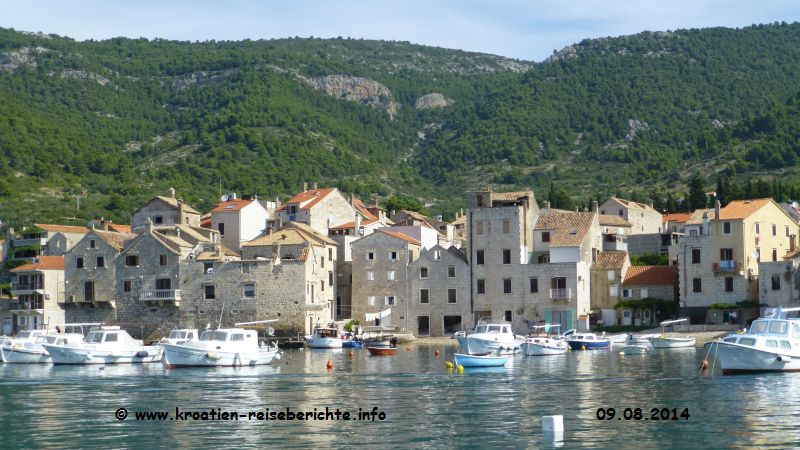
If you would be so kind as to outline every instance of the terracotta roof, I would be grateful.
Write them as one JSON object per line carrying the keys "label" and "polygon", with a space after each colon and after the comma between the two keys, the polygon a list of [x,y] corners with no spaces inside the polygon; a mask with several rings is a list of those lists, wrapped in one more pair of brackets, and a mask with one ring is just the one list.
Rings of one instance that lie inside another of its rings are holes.
{"label": "terracotta roof", "polygon": [[99,230],[93,230],[92,233],[104,241],[112,247],[118,250],[123,250],[125,242],[136,237],[136,235],[131,233],[122,233]]}
{"label": "terracotta roof", "polygon": [[554,210],[545,210],[545,213],[540,213],[535,228],[537,230],[552,230],[549,245],[551,247],[572,247],[580,245],[589,231],[595,216],[594,212],[577,212]]}
{"label": "terracotta roof", "polygon": [[533,191],[517,191],[515,192],[491,192],[491,197],[492,201],[515,201],[524,198],[533,197]]}
{"label": "terracotta roof", "polygon": [[691,213],[672,213],[668,214],[662,214],[662,224],[667,222],[672,221],[680,223],[685,223],[691,217]]}
{"label": "terracotta roof", "polygon": [[621,204],[625,207],[629,209],[644,211],[649,211],[657,213],[659,212],[649,205],[641,203],[623,199],[617,198],[612,196],[611,199]]}
{"label": "terracotta roof", "polygon": [[385,229],[378,229],[377,231],[384,233],[391,236],[402,240],[415,245],[420,245],[419,241],[411,237],[399,232],[389,231]]}
{"label": "terracotta roof", "polygon": [[89,229],[83,226],[55,225],[57,224],[33,224],[43,230],[50,232],[76,233],[80,233],[84,234],[89,232]]}
{"label": "terracotta roof", "polygon": [[308,243],[320,245],[336,245],[335,241],[318,233],[306,224],[291,222],[282,228],[268,235],[262,236],[242,244],[242,247],[256,247],[261,246],[284,245],[303,244]]}
{"label": "terracotta roof", "polygon": [[708,209],[698,209],[693,212],[690,217],[685,223],[688,225],[695,225],[703,223],[703,214],[706,213],[708,214],[708,219],[712,221],[715,217],[715,210],[712,208]]}
{"label": "terracotta roof", "polygon": [[252,200],[238,199],[231,199],[224,202],[218,203],[210,212],[235,212],[239,211],[253,202]]}
{"label": "terracotta roof", "polygon": [[748,217],[759,209],[767,204],[772,202],[772,199],[768,198],[761,198],[763,199],[743,200],[735,200],[730,202],[730,203],[720,210],[720,220],[730,220],[743,219]]}
{"label": "terracotta roof", "polygon": [[603,214],[599,214],[598,217],[599,225],[604,226],[629,227],[633,225],[622,217],[614,215]]}
{"label": "terracotta roof", "polygon": [[628,257],[627,251],[601,251],[597,253],[596,259],[592,265],[592,269],[603,269],[607,270],[612,269],[622,269]]}
{"label": "terracotta roof", "polygon": [[26,264],[12,269],[11,272],[39,271],[46,270],[64,270],[64,256],[38,256],[36,262]]}
{"label": "terracotta roof", "polygon": [[351,204],[365,219],[369,219],[375,221],[379,218],[373,214],[361,200],[357,197],[352,197]]}
{"label": "terracotta roof", "polygon": [[124,225],[120,224],[108,223],[108,231],[109,231],[117,233],[126,233],[130,234],[132,233],[132,229],[131,225]]}
{"label": "terracotta roof", "polygon": [[630,266],[626,273],[623,285],[673,285],[677,283],[678,279],[678,272],[676,266]]}
{"label": "terracotta roof", "polygon": [[212,220],[210,214],[209,214],[202,217],[201,216],[200,225],[202,228],[211,228],[212,224]]}
{"label": "terracotta roof", "polygon": [[329,194],[335,190],[334,188],[327,188],[325,189],[320,189],[308,190],[297,194],[287,201],[286,204],[298,204],[298,208],[302,210],[310,209],[317,203],[323,199]]}
{"label": "terracotta roof", "polygon": [[[218,255],[216,251],[204,251],[197,255],[195,260],[200,261],[220,261],[225,259]],[[226,247],[226,246],[220,244],[220,248],[223,256],[229,257],[240,258],[241,256],[239,253]]]}
{"label": "terracotta roof", "polygon": [[[351,229],[355,227],[355,221],[350,221],[352,222],[347,222],[330,228],[331,230],[342,229]],[[365,219],[361,221],[361,229],[369,225],[376,223],[378,219]]]}

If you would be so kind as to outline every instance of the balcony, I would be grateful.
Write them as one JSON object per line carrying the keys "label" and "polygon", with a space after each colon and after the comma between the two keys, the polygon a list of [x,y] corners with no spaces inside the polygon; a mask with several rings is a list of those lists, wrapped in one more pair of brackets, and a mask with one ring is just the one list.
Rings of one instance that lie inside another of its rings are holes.
{"label": "balcony", "polygon": [[550,289],[550,300],[557,300],[568,301],[572,299],[571,293],[571,289],[567,288],[560,288],[556,289]]}
{"label": "balcony", "polygon": [[712,268],[715,273],[720,273],[737,272],[741,270],[741,265],[738,261],[732,260],[725,260],[721,261],[712,263]]}
{"label": "balcony", "polygon": [[139,300],[148,302],[152,301],[165,302],[174,302],[176,306],[179,306],[181,298],[181,290],[163,289],[157,289],[155,290],[144,290],[140,292]]}
{"label": "balcony", "polygon": [[18,283],[14,282],[16,283],[11,283],[11,290],[13,295],[21,295],[30,294],[35,292],[40,294],[44,294],[44,284],[40,282],[28,283]]}
{"label": "balcony", "polygon": [[11,242],[12,247],[19,247],[34,246],[38,245],[44,247],[47,243],[47,238],[24,238],[22,239],[16,239]]}

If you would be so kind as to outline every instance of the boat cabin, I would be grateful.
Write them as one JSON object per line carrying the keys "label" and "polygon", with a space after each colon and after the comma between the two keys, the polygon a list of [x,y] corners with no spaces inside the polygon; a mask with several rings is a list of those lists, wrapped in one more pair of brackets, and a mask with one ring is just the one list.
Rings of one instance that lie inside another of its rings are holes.
{"label": "boat cabin", "polygon": [[474,332],[475,334],[482,333],[488,333],[513,334],[510,324],[477,324]]}
{"label": "boat cabin", "polygon": [[[753,346],[762,345],[768,348],[792,349],[791,343],[788,339],[800,339],[800,323],[797,321],[778,319],[758,319],[752,323],[750,328],[745,334],[726,336],[722,342],[733,343],[746,346]],[[758,342],[758,337],[765,339],[760,345]]]}
{"label": "boat cabin", "polygon": [[314,333],[315,337],[326,338],[339,338],[338,329],[334,328],[315,328]]}
{"label": "boat cabin", "polygon": [[202,333],[200,337],[200,341],[229,342],[235,342],[254,343],[257,347],[258,343],[258,336],[256,330],[248,330],[236,328],[232,329],[227,329],[207,330]]}
{"label": "boat cabin", "polygon": [[180,330],[172,330],[169,335],[168,339],[178,341],[184,341],[197,339],[197,330],[193,329],[182,329]]}
{"label": "boat cabin", "polygon": [[579,333],[572,336],[571,340],[588,341],[595,341],[599,340],[596,336],[596,335],[592,333],[584,334]]}

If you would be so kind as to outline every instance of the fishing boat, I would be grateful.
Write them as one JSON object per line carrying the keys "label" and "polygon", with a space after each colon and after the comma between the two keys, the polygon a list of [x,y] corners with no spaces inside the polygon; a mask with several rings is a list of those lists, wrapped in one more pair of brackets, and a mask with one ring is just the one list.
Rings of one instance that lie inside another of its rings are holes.
{"label": "fishing boat", "polygon": [[511,324],[505,323],[496,324],[488,323],[478,323],[473,333],[465,336],[459,337],[457,339],[461,347],[465,348],[469,347],[473,353],[488,353],[509,354],[518,353],[523,339],[517,339],[512,330]]}
{"label": "fishing boat", "polygon": [[160,342],[162,344],[177,344],[198,339],[198,329],[177,329],[171,331],[168,337],[162,338]]}
{"label": "fishing boat", "polygon": [[779,308],[773,315],[766,317],[762,317],[754,321],[746,332],[742,334],[732,334],[708,344],[708,353],[720,367],[723,374],[730,374],[760,372],[781,372],[800,371],[800,319],[784,317],[790,312],[800,311],[798,307],[792,308]]}
{"label": "fishing boat", "polygon": [[567,341],[567,343],[572,350],[585,350],[608,349],[611,347],[611,343],[609,339],[599,337],[594,333],[574,333]]}
{"label": "fishing boat", "polygon": [[162,350],[161,346],[142,346],[125,331],[118,326],[104,326],[99,329],[90,331],[84,341],[79,343],[72,343],[61,346],[52,344],[42,344],[49,354],[53,364],[116,364],[139,363],[153,363],[161,360]]}
{"label": "fishing boat", "polygon": [[604,331],[601,337],[609,340],[612,346],[621,345],[625,344],[629,337],[629,333],[623,333],[607,336]]}
{"label": "fishing boat", "polygon": [[455,365],[465,367],[503,367],[511,355],[483,354],[475,354],[455,353],[454,357]]}
{"label": "fishing boat", "polygon": [[333,349],[342,348],[343,340],[339,335],[338,327],[322,327],[318,325],[313,330],[312,334],[306,337],[306,345],[310,348]]}
{"label": "fishing boat", "polygon": [[36,337],[34,342],[26,341],[11,341],[0,347],[0,355],[5,363],[26,363],[30,364],[41,363],[48,363],[52,361],[43,344],[47,344],[61,346],[73,343],[83,342],[84,338],[83,334],[77,333],[65,333],[61,334],[50,334]]}
{"label": "fishing boat", "polygon": [[667,336],[665,332],[666,327],[682,323],[686,323],[688,325],[688,318],[681,318],[683,319],[670,320],[662,322],[661,323],[662,330],[660,335],[656,337],[651,337],[649,340],[653,348],[681,348],[694,347],[696,343],[696,338],[689,336],[682,337],[672,336]]}
{"label": "fishing boat", "polygon": [[367,349],[371,355],[376,356],[387,356],[396,354],[397,350],[397,347],[376,347],[368,346]]}
{"label": "fishing boat", "polygon": [[565,354],[569,347],[565,341],[548,336],[548,332],[556,330],[560,327],[560,324],[546,324],[531,326],[531,333],[537,333],[544,332],[544,335],[535,335],[525,338],[521,346],[521,350],[524,355],[531,356],[537,356],[560,355]]}
{"label": "fishing boat", "polygon": [[252,322],[236,323],[233,328],[222,328],[206,330],[201,334],[199,340],[186,342],[179,344],[165,344],[163,364],[168,368],[191,367],[226,367],[267,365],[280,356],[278,347],[259,343],[257,330],[251,329],[245,329],[244,326],[256,326],[276,321],[277,320],[267,320]]}

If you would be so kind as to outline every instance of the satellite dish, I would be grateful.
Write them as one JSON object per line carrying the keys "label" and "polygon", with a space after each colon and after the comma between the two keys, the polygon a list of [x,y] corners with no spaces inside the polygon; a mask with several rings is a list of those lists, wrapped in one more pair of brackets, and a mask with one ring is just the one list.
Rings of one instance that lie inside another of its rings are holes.
{"label": "satellite dish", "polygon": [[760,256],[759,255],[758,251],[755,251],[751,253],[751,258],[756,259]]}
{"label": "satellite dish", "polygon": [[229,198],[228,195],[222,195],[220,198],[221,201],[224,202],[228,201]]}
{"label": "satellite dish", "polygon": [[272,327],[268,327],[267,332],[268,335],[270,336],[274,336],[275,332],[275,331]]}

